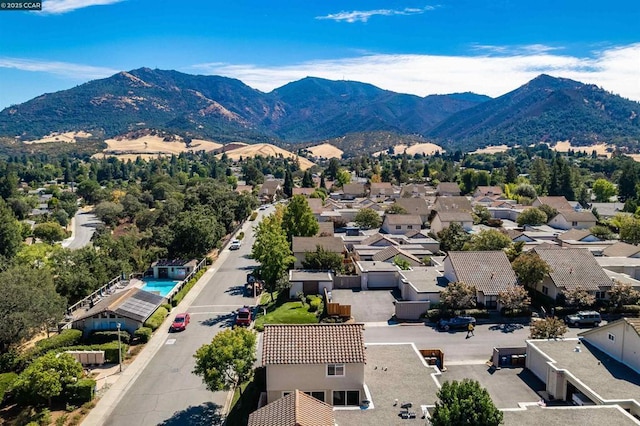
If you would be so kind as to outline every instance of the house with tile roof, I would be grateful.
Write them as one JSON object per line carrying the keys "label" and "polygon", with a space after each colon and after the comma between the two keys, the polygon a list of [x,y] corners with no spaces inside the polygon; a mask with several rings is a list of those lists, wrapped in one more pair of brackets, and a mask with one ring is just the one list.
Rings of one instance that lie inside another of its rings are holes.
{"label": "house with tile roof", "polygon": [[292,251],[293,255],[296,259],[294,266],[296,268],[301,268],[307,252],[315,252],[318,245],[326,251],[339,254],[342,254],[346,251],[344,242],[342,238],[333,236],[317,237],[302,237],[294,236],[292,240]]}
{"label": "house with tile roof", "polygon": [[370,185],[369,199],[370,198],[378,202],[384,201],[390,199],[396,198],[399,194],[399,190],[393,187],[390,182],[372,182]]}
{"label": "house with tile roof", "polygon": [[425,223],[428,221],[431,210],[424,198],[399,198],[394,203],[400,206],[406,210],[407,214],[419,215],[423,223]]}
{"label": "house with tile roof", "polygon": [[540,246],[533,249],[550,267],[551,271],[542,281],[536,285],[535,290],[555,300],[563,290],[572,290],[580,288],[596,296],[597,299],[605,299],[606,291],[611,288],[612,282],[596,259],[587,249],[579,248],[547,248]]}
{"label": "house with tile roof", "polygon": [[[417,266],[423,264],[420,258],[414,254],[397,246],[389,246],[379,251],[371,257],[373,261],[388,262],[393,262],[397,257],[408,262],[412,266]],[[429,251],[425,250],[426,256],[433,254]]]}
{"label": "house with tile roof", "polygon": [[366,188],[365,184],[361,183],[348,183],[343,186],[342,191],[342,199],[351,200],[360,197],[364,197],[366,194]]}
{"label": "house with tile roof", "polygon": [[72,323],[72,328],[82,330],[85,337],[96,331],[112,331],[117,330],[117,324],[121,324],[121,329],[127,331],[132,335],[155,311],[162,304],[167,300],[162,296],[136,288],[132,288],[127,290],[106,296],[94,305],[93,301],[85,311],[75,311]]}
{"label": "house with tile roof", "polygon": [[640,247],[635,245],[630,244],[623,242],[618,242],[604,249],[602,253],[604,257],[619,257],[636,258],[640,258]]}
{"label": "house with tile roof", "polygon": [[436,195],[441,196],[459,196],[461,192],[459,185],[455,182],[440,182],[436,188]]}
{"label": "house with tile roof", "polygon": [[430,223],[430,228],[432,233],[437,234],[454,223],[460,224],[465,231],[469,232],[473,227],[473,218],[470,212],[464,211],[438,211],[432,219]]}
{"label": "house with tile roof", "polygon": [[603,241],[597,237],[593,235],[589,229],[571,229],[566,232],[562,233],[557,236],[557,240],[560,242],[568,241],[585,242],[598,242]]}
{"label": "house with tile roof", "polygon": [[[640,417],[640,319],[624,318],[578,334],[579,339],[541,340],[528,340],[526,350],[526,367],[545,384],[545,391],[549,400],[566,401],[583,407],[598,406],[617,406],[631,415],[629,419],[634,420],[632,416]],[[615,424],[625,424],[617,420]]]}
{"label": "house with tile roof", "polygon": [[335,418],[332,406],[313,397],[309,391],[305,392],[296,389],[282,397],[262,407],[250,414],[248,421],[248,426],[335,426]]}
{"label": "house with tile roof", "polygon": [[365,395],[364,370],[366,360],[364,341],[364,324],[342,324],[295,324],[265,325],[262,350],[262,363],[266,370],[267,402],[273,402],[299,389],[303,392],[308,392],[315,398],[336,407],[358,407],[364,399],[369,399]]}
{"label": "house with tile roof", "polygon": [[437,197],[433,206],[432,209],[439,212],[450,211],[454,211],[458,212],[465,211],[470,213],[474,210],[470,201],[467,197],[461,196],[450,196],[448,197]]}
{"label": "house with tile roof", "polygon": [[411,214],[386,214],[381,227],[382,231],[388,234],[404,234],[409,231],[414,230],[420,230],[422,227],[422,221],[419,215]]}
{"label": "house with tile roof", "polygon": [[320,237],[329,236],[334,236],[334,223],[332,222],[319,222],[319,226],[318,231],[316,235]]}
{"label": "house with tile roof", "polygon": [[548,225],[554,228],[563,230],[576,229],[589,229],[597,224],[597,219],[590,211],[584,210],[580,211],[570,210],[562,210],[555,216],[548,221]]}
{"label": "house with tile roof", "polygon": [[416,197],[421,198],[434,197],[436,193],[436,189],[432,186],[427,184],[411,183],[405,183],[402,187],[400,193],[401,198],[412,197]]}
{"label": "house with tile roof", "polygon": [[283,192],[283,179],[270,179],[264,181],[259,190],[258,196],[263,202],[267,203],[271,203],[275,201],[282,196]]}
{"label": "house with tile roof", "polygon": [[444,261],[444,277],[450,282],[462,282],[475,286],[477,293],[477,302],[484,305],[488,309],[498,309],[497,298],[499,293],[517,284],[517,278],[504,251],[467,251],[453,252],[448,253]]}
{"label": "house with tile roof", "polygon": [[303,195],[308,198],[315,192],[316,188],[305,188],[296,187],[292,188],[292,194],[293,196],[298,195]]}
{"label": "house with tile roof", "polygon": [[572,210],[574,209],[564,196],[538,196],[531,204],[532,207],[538,207],[542,205],[547,205],[554,208],[559,211]]}

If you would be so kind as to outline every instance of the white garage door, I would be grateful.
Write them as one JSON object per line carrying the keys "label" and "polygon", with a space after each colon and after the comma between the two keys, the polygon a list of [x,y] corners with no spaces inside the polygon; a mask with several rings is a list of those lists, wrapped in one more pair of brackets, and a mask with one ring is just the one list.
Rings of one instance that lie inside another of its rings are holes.
{"label": "white garage door", "polygon": [[397,279],[394,273],[368,272],[368,279],[367,286],[369,289],[380,288],[395,288],[397,285]]}

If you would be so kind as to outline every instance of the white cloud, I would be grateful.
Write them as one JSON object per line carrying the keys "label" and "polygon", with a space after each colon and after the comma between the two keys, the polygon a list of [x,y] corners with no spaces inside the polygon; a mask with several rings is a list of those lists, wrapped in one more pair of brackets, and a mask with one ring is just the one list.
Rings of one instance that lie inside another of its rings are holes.
{"label": "white cloud", "polygon": [[432,6],[426,6],[423,8],[407,8],[399,10],[387,9],[382,9],[363,11],[340,12],[335,14],[331,14],[324,16],[319,16],[315,19],[322,20],[333,20],[339,22],[355,23],[356,22],[367,22],[371,17],[376,15],[383,16],[412,15],[421,14],[436,8]]}
{"label": "white cloud", "polygon": [[[469,91],[496,97],[513,90],[542,73],[597,85],[607,90],[633,100],[640,101],[640,42],[632,45],[611,48],[594,53],[591,57],[584,58],[566,55],[554,54],[544,46],[519,50],[521,54],[511,55],[441,56],[429,55],[372,54],[349,58],[313,61],[281,66],[262,66],[250,64],[231,64],[209,63],[195,65],[190,68],[209,74],[217,74],[237,78],[249,85],[263,91],[269,91],[287,83],[308,76],[313,76],[336,80],[345,79],[370,83],[384,89],[421,96]],[[514,50],[506,47],[505,52]]]}
{"label": "white cloud", "polygon": [[77,79],[90,79],[103,78],[114,74],[119,71],[104,67],[99,67],[87,65],[53,61],[45,61],[28,59],[4,57],[0,57],[0,68],[10,68],[24,71],[41,72]]}
{"label": "white cloud", "polygon": [[107,5],[117,3],[125,0],[45,0],[42,4],[42,13],[55,14],[63,14],[74,10],[92,6]]}

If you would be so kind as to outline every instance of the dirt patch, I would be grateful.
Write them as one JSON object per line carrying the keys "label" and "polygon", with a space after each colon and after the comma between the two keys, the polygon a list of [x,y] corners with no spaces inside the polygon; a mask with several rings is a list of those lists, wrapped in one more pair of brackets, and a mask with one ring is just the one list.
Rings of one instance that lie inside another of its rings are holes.
{"label": "dirt patch", "polygon": [[342,158],[343,151],[336,147],[327,143],[319,145],[313,146],[306,149],[315,157],[330,159],[331,158],[338,158],[338,159]]}
{"label": "dirt patch", "polygon": [[87,138],[92,137],[92,134],[82,131],[72,132],[59,133],[55,132],[51,134],[40,139],[35,140],[31,141],[25,141],[24,144],[33,144],[52,143],[56,142],[71,143],[76,143],[78,138]]}
{"label": "dirt patch", "polygon": [[302,170],[308,169],[314,165],[314,163],[305,158],[299,157],[291,152],[285,150],[270,144],[263,143],[261,144],[254,144],[241,146],[235,149],[227,151],[226,152],[227,157],[235,161],[239,160],[240,158],[253,157],[260,155],[266,157],[275,157],[280,156],[294,160],[298,160]]}

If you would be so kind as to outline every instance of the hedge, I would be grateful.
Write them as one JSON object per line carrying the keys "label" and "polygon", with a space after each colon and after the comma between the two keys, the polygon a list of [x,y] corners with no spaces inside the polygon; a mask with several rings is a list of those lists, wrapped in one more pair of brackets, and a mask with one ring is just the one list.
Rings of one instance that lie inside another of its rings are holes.
{"label": "hedge", "polygon": [[150,340],[152,333],[152,329],[147,327],[141,327],[134,331],[134,337],[138,339],[141,343],[146,343]]}
{"label": "hedge", "polygon": [[78,404],[82,404],[90,401],[94,399],[96,386],[96,381],[92,379],[85,378],[79,380],[75,383],[68,385],[65,390],[66,392],[66,398],[68,403]]}
{"label": "hedge", "polygon": [[251,221],[255,221],[256,217],[257,218],[258,213],[257,211],[253,211],[249,219]]}
{"label": "hedge", "polygon": [[168,313],[167,309],[163,307],[159,307],[147,320],[144,324],[144,326],[150,328],[155,331],[162,323],[166,317],[167,317]]}
{"label": "hedge", "polygon": [[164,307],[169,312],[171,312],[172,308],[172,305],[169,303],[165,303],[160,306]]}
{"label": "hedge", "polygon": [[96,331],[91,334],[87,340],[86,343],[91,345],[109,343],[109,342],[118,341],[118,332],[120,335],[120,339],[122,343],[130,344],[131,335],[127,331],[121,330],[120,332],[116,331]]}
{"label": "hedge", "polygon": [[[119,363],[118,352],[118,347],[119,345],[117,341],[114,342],[112,342],[99,345],[81,345],[65,348],[64,347],[64,351],[105,351],[105,362],[110,363]],[[122,359],[124,359],[128,349],[128,345],[121,342],[121,353]]]}
{"label": "hedge", "polygon": [[0,404],[3,402],[4,396],[18,376],[19,375],[13,372],[5,373],[0,374]]}
{"label": "hedge", "polygon": [[31,361],[36,358],[45,354],[50,351],[70,346],[77,345],[81,340],[83,334],[81,330],[71,329],[66,329],[59,334],[36,342],[34,346],[20,355],[16,362],[15,367],[19,370],[26,368]]}
{"label": "hedge", "polygon": [[172,299],[172,306],[177,306],[183,299],[189,291],[195,284],[198,280],[206,271],[205,269],[202,269],[196,273],[179,292],[174,295]]}

